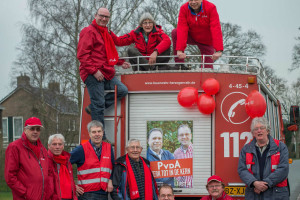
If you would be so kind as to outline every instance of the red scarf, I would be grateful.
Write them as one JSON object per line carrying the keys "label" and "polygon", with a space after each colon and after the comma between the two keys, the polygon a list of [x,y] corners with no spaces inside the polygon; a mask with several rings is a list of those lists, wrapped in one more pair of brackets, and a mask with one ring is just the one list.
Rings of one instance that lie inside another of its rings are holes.
{"label": "red scarf", "polygon": [[104,27],[100,26],[97,24],[95,18],[92,23],[100,32],[101,35],[104,41],[106,52],[108,63],[109,65],[113,65],[117,64],[119,58],[118,53],[115,46],[114,42],[111,36],[108,32],[108,31],[107,27]]}
{"label": "red scarf", "polygon": [[[127,179],[131,181],[128,181],[130,194],[130,199],[136,199],[140,198],[138,188],[133,170],[129,159],[128,154],[126,154],[126,162],[128,170],[128,177]],[[139,158],[143,161],[144,177],[146,178],[144,179],[145,183],[145,200],[153,200],[152,185],[152,178],[150,168],[149,169],[142,157]]]}
{"label": "red scarf", "polygon": [[36,145],[32,144],[28,139],[25,133],[26,132],[23,132],[22,137],[24,139],[25,143],[25,145],[31,149],[39,161],[39,159],[42,145],[39,138],[38,141],[37,139]]}
{"label": "red scarf", "polygon": [[72,199],[72,191],[70,174],[67,167],[68,159],[68,157],[67,156],[59,155],[53,155],[53,159],[56,163],[60,164],[59,177],[60,181],[61,197],[63,199]]}

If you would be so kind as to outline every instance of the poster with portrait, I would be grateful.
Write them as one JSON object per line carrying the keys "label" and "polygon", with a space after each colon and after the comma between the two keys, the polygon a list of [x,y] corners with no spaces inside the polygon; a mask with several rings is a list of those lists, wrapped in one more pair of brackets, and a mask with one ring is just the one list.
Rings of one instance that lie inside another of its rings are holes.
{"label": "poster with portrait", "polygon": [[193,184],[193,138],[193,121],[191,120],[189,121],[147,121],[147,158],[150,162],[151,169],[154,177],[156,180],[158,185],[163,184],[168,184],[175,188],[192,188]]}

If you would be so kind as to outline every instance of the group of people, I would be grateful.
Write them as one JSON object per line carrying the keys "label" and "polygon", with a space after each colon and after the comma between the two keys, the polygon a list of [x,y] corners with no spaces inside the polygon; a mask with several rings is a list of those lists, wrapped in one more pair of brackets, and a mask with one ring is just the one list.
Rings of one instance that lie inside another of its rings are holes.
{"label": "group of people", "polygon": [[[192,140],[192,135],[191,128],[187,124],[183,124],[178,127],[177,134],[177,138],[181,146],[175,150],[173,154],[167,150],[162,148],[163,144],[163,130],[159,128],[154,128],[149,131],[148,136],[148,143],[149,147],[147,150],[147,159],[150,161],[171,160],[176,159],[180,159],[193,158],[193,148],[191,140]],[[175,186],[182,188],[192,188],[193,176],[181,176],[175,178],[175,182],[176,182]],[[169,177],[167,178],[157,178],[155,182],[167,184],[174,186],[174,177]]]}
{"label": "group of people", "polygon": [[[70,153],[64,151],[65,140],[62,134],[51,135],[48,140],[48,152],[39,139],[43,127],[41,121],[34,116],[25,121],[22,137],[8,145],[5,155],[5,179],[13,194],[13,199],[48,200],[56,199],[65,200],[81,200],[108,199],[108,192],[114,200],[133,199],[149,200],[162,199],[174,199],[172,184],[164,184],[158,191],[156,181],[151,173],[150,161],[140,156],[143,148],[139,139],[129,139],[126,148],[127,153],[115,160],[111,144],[103,141],[104,130],[101,122],[94,120],[87,124],[90,140],[78,146]],[[287,177],[289,172],[288,149],[284,143],[271,137],[269,122],[264,117],[252,119],[251,131],[254,138],[251,142],[245,145],[241,151],[239,160],[238,171],[241,179],[247,186],[245,194],[246,199],[289,199],[289,194]],[[208,178],[206,187],[209,195],[201,199],[233,199],[224,192],[225,185],[220,176],[214,175]],[[78,184],[74,183],[72,163],[77,165],[77,174]],[[161,137],[160,132],[154,133],[160,129],[156,129],[151,132],[152,140]],[[158,155],[151,155],[154,157],[159,156],[156,151],[158,145],[154,143],[147,152],[151,151]],[[164,152],[169,152],[161,149],[160,156],[164,156]],[[179,128],[186,129],[186,125]]]}
{"label": "group of people", "polygon": [[[91,115],[92,119],[99,121],[105,126],[104,121],[104,109],[109,107],[113,104],[115,96],[112,92],[105,93],[105,90],[114,90],[117,85],[117,99],[120,100],[129,93],[127,88],[120,80],[115,77],[115,70],[114,65],[121,65],[123,69],[128,69],[133,64],[132,69],[141,71],[158,69],[159,70],[166,70],[171,67],[167,64],[170,58],[171,48],[171,42],[170,38],[156,22],[152,15],[149,13],[142,14],[139,21],[139,26],[134,30],[122,36],[118,36],[108,29],[107,25],[111,16],[109,10],[105,8],[99,8],[95,14],[92,23],[81,31],[77,51],[77,57],[80,62],[80,77],[87,87],[91,102],[85,109],[87,113]],[[223,49],[223,40],[220,22],[216,7],[215,5],[206,0],[189,0],[180,7],[177,28],[172,31],[173,51],[174,55],[176,55],[175,62],[182,63],[187,56],[184,51],[188,45],[197,45],[202,55],[209,55],[204,57],[205,67],[212,68],[212,63],[222,55]],[[115,46],[126,46],[131,44],[136,44],[128,49],[128,56],[132,57],[129,61],[130,63],[120,60]],[[180,69],[185,70],[189,68],[182,64],[177,64],[174,69]],[[166,63],[163,65],[156,65],[156,63]],[[107,140],[105,132],[103,140]]]}
{"label": "group of people", "polygon": [[[21,138],[9,144],[6,150],[5,159],[5,179],[13,194],[14,199],[46,200],[59,199],[68,200],[107,199],[110,192],[112,199],[139,199],[143,200],[164,199],[174,199],[172,177],[169,185],[163,185],[158,189],[150,168],[150,162],[141,156],[143,148],[139,139],[129,139],[126,148],[127,153],[115,160],[112,145],[107,141],[104,129],[104,109],[110,107],[114,102],[114,93],[105,94],[105,90],[112,90],[116,84],[118,101],[128,94],[128,89],[121,81],[114,77],[115,73],[114,65],[121,65],[125,69],[130,68],[130,63],[120,60],[115,46],[125,46],[134,43],[136,47],[129,47],[128,56],[150,56],[145,59],[130,59],[131,64],[141,63],[140,70],[153,70],[156,62],[168,62],[169,58],[156,56],[170,55],[171,41],[169,37],[155,21],[151,14],[145,12],[140,18],[139,27],[129,33],[119,37],[106,27],[110,18],[110,12],[105,8],[99,8],[92,23],[81,31],[79,40],[77,57],[80,62],[80,75],[89,92],[91,103],[86,109],[92,116],[92,120],[87,126],[90,140],[74,149],[71,153],[64,151],[65,140],[62,134],[55,134],[50,136],[48,142],[48,152],[39,139],[43,126],[38,118],[32,117],[26,120]],[[270,128],[265,118],[254,118],[250,127],[254,139],[242,149],[240,156],[238,170],[240,177],[247,186],[246,191],[246,199],[288,199],[287,179],[288,171],[288,150],[284,143],[272,138],[270,134]],[[177,55],[176,62],[182,62],[186,57],[184,51],[187,44],[197,45],[202,54],[213,55],[205,58],[205,63],[211,63],[222,55],[223,47],[222,33],[218,14],[215,6],[206,0],[190,0],[180,7],[177,29],[172,31],[173,53]],[[163,132],[159,129],[149,131],[147,157],[150,160],[193,158],[193,149],[191,141],[191,129],[186,125],[182,125],[178,130],[178,140],[182,145],[172,154],[166,150],[162,149]],[[206,187],[210,195],[202,199],[233,199],[224,193],[225,185],[219,176],[214,175],[208,179]],[[186,188],[192,187],[192,177],[178,177],[179,185]],[[74,183],[72,163],[77,165],[77,174],[78,184]],[[158,69],[168,69],[168,65],[158,67]]]}

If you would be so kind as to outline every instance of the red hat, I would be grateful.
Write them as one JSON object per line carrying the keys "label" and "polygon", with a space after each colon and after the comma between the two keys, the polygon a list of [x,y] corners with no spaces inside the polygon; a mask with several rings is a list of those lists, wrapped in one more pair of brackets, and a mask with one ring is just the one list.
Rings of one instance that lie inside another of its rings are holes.
{"label": "red hat", "polygon": [[25,123],[24,127],[31,126],[38,126],[43,127],[41,122],[39,118],[33,117],[30,118],[25,121]]}
{"label": "red hat", "polygon": [[212,181],[216,181],[222,183],[223,181],[222,180],[219,176],[215,175],[214,175],[210,177],[209,177],[207,181],[207,185],[208,184]]}

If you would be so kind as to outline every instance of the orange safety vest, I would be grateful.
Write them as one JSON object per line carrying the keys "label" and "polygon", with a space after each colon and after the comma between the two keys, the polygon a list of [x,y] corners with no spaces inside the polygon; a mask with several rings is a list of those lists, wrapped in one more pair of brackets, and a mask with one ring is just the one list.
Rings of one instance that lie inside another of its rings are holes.
{"label": "orange safety vest", "polygon": [[108,183],[108,181],[110,178],[112,172],[111,151],[111,147],[110,143],[102,142],[102,149],[100,161],[99,160],[94,149],[90,143],[91,142],[87,142],[82,145],[84,150],[85,160],[84,164],[78,168],[77,177],[78,175],[78,185],[83,188],[85,192],[98,191],[101,189],[105,191],[106,191]]}
{"label": "orange safety vest", "polygon": [[[276,152],[278,153],[271,155],[271,172],[274,172],[277,168],[278,165],[280,161],[280,152]],[[246,153],[246,164],[248,171],[252,174],[253,174],[252,167],[255,163],[253,161],[253,154],[251,153]],[[278,187],[286,187],[287,185],[287,179],[285,179],[285,180],[281,182],[276,185]],[[274,139],[274,141],[279,148],[279,140]]]}

